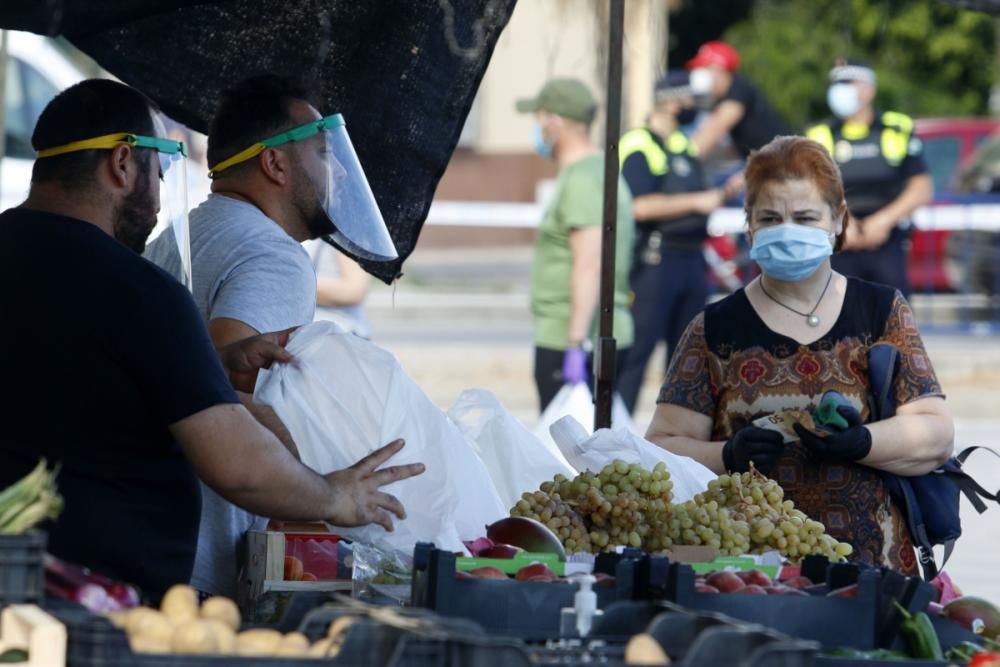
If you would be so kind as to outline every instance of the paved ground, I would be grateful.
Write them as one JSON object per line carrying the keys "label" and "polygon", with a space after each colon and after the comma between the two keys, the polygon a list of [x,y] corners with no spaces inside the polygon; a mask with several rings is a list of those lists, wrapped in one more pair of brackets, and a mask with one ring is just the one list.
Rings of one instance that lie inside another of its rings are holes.
{"label": "paved ground", "polygon": [[[532,378],[531,324],[528,308],[526,277],[530,259],[530,248],[495,250],[417,252],[406,264],[407,273],[394,288],[375,286],[368,303],[376,341],[397,355],[406,371],[438,406],[446,409],[465,388],[480,387],[493,391],[509,411],[531,427],[537,416],[537,401]],[[984,444],[1000,449],[1000,336],[925,336],[925,341],[956,417],[957,445]],[[969,506],[963,507],[964,534],[947,569],[965,589],[1000,603],[1000,569],[991,560],[1000,542],[1000,507],[980,516]],[[662,353],[654,359],[640,396],[635,425],[642,430],[648,424],[662,372]],[[969,467],[986,488],[1000,488],[1000,460],[985,454],[975,456]]]}

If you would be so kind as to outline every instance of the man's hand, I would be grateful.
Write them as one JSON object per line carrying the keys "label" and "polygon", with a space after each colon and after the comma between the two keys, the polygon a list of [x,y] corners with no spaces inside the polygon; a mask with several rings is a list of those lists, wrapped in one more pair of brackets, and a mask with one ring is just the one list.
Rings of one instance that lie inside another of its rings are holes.
{"label": "man's hand", "polygon": [[876,250],[886,243],[892,230],[895,225],[895,221],[890,219],[886,219],[878,213],[874,213],[863,220],[861,226],[861,246],[865,249],[872,250]]}
{"label": "man's hand", "polygon": [[293,356],[284,349],[290,335],[296,328],[258,335],[223,346],[217,350],[223,364],[235,389],[252,394],[254,390],[259,369],[269,369],[274,362],[288,363],[294,360]]}
{"label": "man's hand", "polygon": [[695,212],[703,215],[708,215],[723,205],[726,199],[723,188],[708,190],[698,193],[695,207]]}
{"label": "man's hand", "polygon": [[421,474],[426,470],[422,463],[394,466],[377,470],[404,447],[404,440],[398,439],[366,456],[349,468],[324,475],[334,489],[334,514],[327,519],[333,525],[344,527],[363,526],[373,523],[383,526],[388,532],[393,530],[393,514],[402,519],[406,519],[406,512],[399,500],[392,495],[379,491],[380,487]]}
{"label": "man's hand", "polygon": [[745,178],[744,171],[741,169],[727,178],[723,186],[723,201],[727,201],[737,195],[745,189]]}

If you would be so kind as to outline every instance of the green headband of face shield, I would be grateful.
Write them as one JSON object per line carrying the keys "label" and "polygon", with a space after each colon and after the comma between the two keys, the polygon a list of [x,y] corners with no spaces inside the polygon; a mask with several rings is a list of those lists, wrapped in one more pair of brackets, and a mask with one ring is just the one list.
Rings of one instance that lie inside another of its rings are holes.
{"label": "green headband of face shield", "polygon": [[341,114],[334,114],[305,124],[263,140],[245,149],[210,168],[209,175],[213,178],[226,169],[253,158],[268,148],[273,148],[288,143],[307,139],[321,132],[343,126],[345,122]]}

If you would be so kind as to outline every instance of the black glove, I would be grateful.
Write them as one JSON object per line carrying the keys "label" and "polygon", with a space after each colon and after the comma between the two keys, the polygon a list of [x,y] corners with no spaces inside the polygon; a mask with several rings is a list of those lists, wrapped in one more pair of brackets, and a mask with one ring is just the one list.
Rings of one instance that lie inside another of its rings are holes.
{"label": "black glove", "polygon": [[724,445],[722,451],[723,464],[728,472],[748,472],[750,461],[754,463],[755,468],[767,475],[773,465],[783,452],[785,447],[782,435],[776,431],[764,429],[752,426],[747,426],[734,434]]}
{"label": "black glove", "polygon": [[865,426],[859,412],[853,407],[849,405],[842,405],[837,407],[837,412],[848,422],[848,426],[845,430],[834,431],[824,435],[814,433],[800,424],[794,424],[793,428],[800,437],[802,445],[811,452],[819,456],[839,458],[851,461],[857,461],[868,455],[872,446],[872,438],[871,433]]}

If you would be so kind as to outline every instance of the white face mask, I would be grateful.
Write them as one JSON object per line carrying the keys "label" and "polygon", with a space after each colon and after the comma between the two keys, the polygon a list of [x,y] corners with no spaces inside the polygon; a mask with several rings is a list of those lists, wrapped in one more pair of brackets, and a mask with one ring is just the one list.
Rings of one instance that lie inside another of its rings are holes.
{"label": "white face mask", "polygon": [[839,118],[847,118],[857,113],[861,107],[860,96],[857,86],[851,83],[837,83],[830,86],[828,90],[827,99],[828,105],[832,112]]}
{"label": "white face mask", "polygon": [[707,95],[711,93],[713,81],[713,75],[710,69],[704,68],[696,68],[691,71],[689,79],[689,83],[691,90],[694,95]]}

